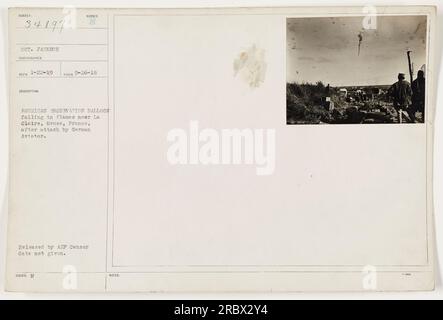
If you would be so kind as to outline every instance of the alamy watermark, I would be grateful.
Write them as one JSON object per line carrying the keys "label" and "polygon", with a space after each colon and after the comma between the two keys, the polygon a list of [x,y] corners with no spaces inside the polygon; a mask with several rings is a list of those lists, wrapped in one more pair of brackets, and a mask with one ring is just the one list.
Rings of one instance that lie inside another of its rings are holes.
{"label": "alamy watermark", "polygon": [[362,22],[362,26],[364,30],[373,30],[377,29],[377,10],[375,6],[371,5],[367,5],[363,7],[362,11],[365,15]]}
{"label": "alamy watermark", "polygon": [[170,130],[167,135],[167,141],[171,143],[167,151],[167,159],[170,164],[175,165],[238,165],[242,164],[255,166],[257,175],[269,175],[273,174],[275,167],[275,129],[224,129],[218,130],[211,128],[205,128],[200,130],[198,121],[190,121],[188,130],[177,128]]}
{"label": "alamy watermark", "polygon": [[362,273],[362,286],[364,290],[373,291],[377,289],[377,269],[375,266],[371,265],[367,265],[363,268]]}
{"label": "alamy watermark", "polygon": [[78,278],[77,280],[78,273],[76,267],[72,265],[65,265],[63,268],[63,273],[62,286],[64,290],[77,290],[78,286]]}

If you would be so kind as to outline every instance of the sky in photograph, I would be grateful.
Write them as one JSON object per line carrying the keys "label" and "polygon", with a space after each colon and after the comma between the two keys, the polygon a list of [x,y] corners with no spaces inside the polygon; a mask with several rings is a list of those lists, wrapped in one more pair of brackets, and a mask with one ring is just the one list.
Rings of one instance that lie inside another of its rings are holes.
{"label": "sky in photograph", "polygon": [[[407,51],[412,51],[411,55],[414,66],[415,74],[426,62],[426,16],[378,16],[377,21],[377,28],[372,30],[363,28],[363,17],[291,18],[287,19],[287,82],[304,82],[315,83],[319,81],[332,86],[374,85],[386,85],[394,83],[399,72],[405,73],[409,82]],[[361,34],[361,44],[360,55],[358,54],[359,36]]]}

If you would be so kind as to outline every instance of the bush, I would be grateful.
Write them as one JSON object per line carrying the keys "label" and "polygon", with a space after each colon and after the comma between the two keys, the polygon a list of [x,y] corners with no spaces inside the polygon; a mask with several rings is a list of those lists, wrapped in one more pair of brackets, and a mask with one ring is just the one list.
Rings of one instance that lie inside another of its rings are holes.
{"label": "bush", "polygon": [[316,84],[302,83],[304,84],[290,83],[287,84],[287,117],[288,123],[310,123],[329,122],[331,118],[329,112],[323,106],[322,100],[327,94],[327,90],[322,82],[317,82]]}

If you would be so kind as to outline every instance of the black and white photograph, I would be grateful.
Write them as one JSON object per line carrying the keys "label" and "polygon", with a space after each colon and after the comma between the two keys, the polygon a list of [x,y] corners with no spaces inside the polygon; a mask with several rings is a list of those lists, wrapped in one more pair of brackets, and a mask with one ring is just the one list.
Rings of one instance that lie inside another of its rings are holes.
{"label": "black and white photograph", "polygon": [[423,15],[409,16],[400,15],[392,16],[376,16],[287,18],[287,46],[286,51],[287,85],[286,89],[287,103],[287,125],[306,124],[362,124],[385,123],[424,123],[425,119],[427,43],[427,17]]}
{"label": "black and white photograph", "polygon": [[402,0],[369,3],[296,0],[265,5],[259,1],[184,1],[167,3],[147,0],[140,3],[82,0],[27,1],[26,7],[14,0],[0,2],[2,29],[0,33],[0,123],[0,196],[3,200],[0,215],[0,301],[24,299],[138,299],[155,300],[173,297],[146,310],[150,317],[158,308],[162,319],[280,318],[299,309],[279,302],[310,299],[443,299],[443,215],[442,202],[443,169],[442,98],[443,3],[437,0],[404,4]]}

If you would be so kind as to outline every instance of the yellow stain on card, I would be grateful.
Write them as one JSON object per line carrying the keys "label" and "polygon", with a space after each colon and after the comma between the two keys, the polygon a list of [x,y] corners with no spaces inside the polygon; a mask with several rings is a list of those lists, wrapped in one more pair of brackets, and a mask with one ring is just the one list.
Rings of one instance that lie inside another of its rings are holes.
{"label": "yellow stain on card", "polygon": [[257,88],[264,82],[265,78],[267,65],[265,61],[265,50],[257,48],[255,44],[249,48],[244,51],[242,51],[234,61],[233,68],[234,66],[234,77],[238,76],[247,84],[252,88]]}

